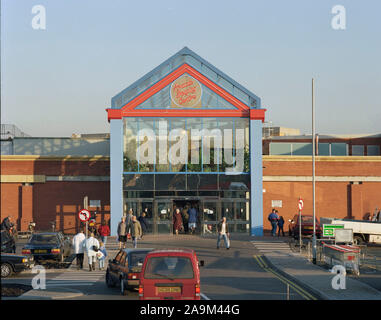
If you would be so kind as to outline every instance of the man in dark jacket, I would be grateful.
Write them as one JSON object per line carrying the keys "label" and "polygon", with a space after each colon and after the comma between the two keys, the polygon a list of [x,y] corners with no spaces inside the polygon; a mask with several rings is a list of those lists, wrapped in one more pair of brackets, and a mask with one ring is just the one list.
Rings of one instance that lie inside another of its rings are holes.
{"label": "man in dark jacket", "polygon": [[270,214],[269,213],[268,220],[270,221],[272,228],[271,234],[275,237],[276,235],[277,227],[277,223],[279,219],[278,214],[277,216],[276,211],[274,208]]}
{"label": "man in dark jacket", "polygon": [[192,234],[193,234],[196,228],[197,219],[198,213],[193,204],[192,206],[188,211],[189,218],[188,223],[189,229],[191,233]]}
{"label": "man in dark jacket", "polygon": [[144,212],[139,216],[138,220],[140,223],[142,231],[142,233],[141,240],[143,237],[143,235],[147,233],[148,229],[148,223],[146,219],[146,212]]}

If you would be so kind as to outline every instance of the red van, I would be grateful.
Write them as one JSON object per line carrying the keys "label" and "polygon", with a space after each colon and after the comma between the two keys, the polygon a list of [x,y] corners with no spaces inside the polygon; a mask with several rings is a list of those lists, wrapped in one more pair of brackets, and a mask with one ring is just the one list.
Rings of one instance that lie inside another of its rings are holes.
{"label": "red van", "polygon": [[200,272],[199,267],[204,265],[204,261],[199,262],[194,250],[188,249],[166,249],[162,250],[155,250],[148,253],[145,259],[140,277],[139,294],[140,300],[162,300],[166,299],[183,300],[200,300],[201,291],[200,290]]}

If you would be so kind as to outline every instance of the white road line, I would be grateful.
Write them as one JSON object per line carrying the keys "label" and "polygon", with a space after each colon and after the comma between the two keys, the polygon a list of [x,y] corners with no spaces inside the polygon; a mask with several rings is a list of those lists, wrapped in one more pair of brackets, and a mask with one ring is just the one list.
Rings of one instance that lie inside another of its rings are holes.
{"label": "white road line", "polygon": [[206,294],[201,293],[200,292],[201,297],[206,300],[212,300],[205,295]]}

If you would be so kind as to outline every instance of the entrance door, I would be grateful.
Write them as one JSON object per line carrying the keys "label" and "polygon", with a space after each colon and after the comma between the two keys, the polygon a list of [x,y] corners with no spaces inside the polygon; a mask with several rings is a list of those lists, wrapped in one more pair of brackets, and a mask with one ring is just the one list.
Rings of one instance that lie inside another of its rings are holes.
{"label": "entrance door", "polygon": [[216,226],[219,220],[219,202],[217,201],[204,200],[202,203],[202,225],[201,230],[202,234],[206,235],[209,234],[216,233]]}
{"label": "entrance door", "polygon": [[163,200],[154,200],[153,217],[153,234],[173,234],[172,207],[172,200],[167,199]]}

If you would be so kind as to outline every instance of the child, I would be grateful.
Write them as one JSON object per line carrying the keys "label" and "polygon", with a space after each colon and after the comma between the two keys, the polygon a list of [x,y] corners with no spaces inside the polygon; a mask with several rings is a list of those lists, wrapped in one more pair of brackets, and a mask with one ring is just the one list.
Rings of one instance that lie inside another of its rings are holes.
{"label": "child", "polygon": [[105,260],[107,256],[107,252],[105,246],[103,242],[100,242],[100,247],[98,253],[97,251],[97,256],[99,263],[99,268],[100,270],[104,270],[104,266]]}

